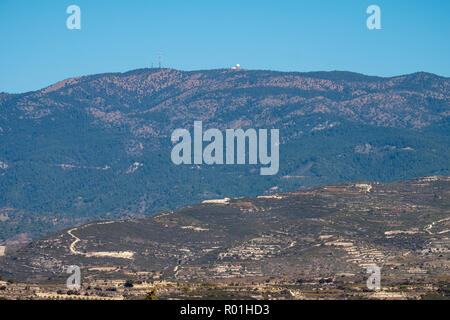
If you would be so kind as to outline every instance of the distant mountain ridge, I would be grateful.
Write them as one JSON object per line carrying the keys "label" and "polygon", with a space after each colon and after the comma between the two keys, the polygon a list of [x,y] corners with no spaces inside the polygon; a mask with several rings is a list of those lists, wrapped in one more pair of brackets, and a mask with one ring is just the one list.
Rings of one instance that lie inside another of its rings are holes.
{"label": "distant mountain ridge", "polygon": [[[201,112],[208,108],[220,107],[220,112],[204,116],[212,121],[222,115],[225,110],[241,107],[249,108],[255,106],[262,111],[268,107],[285,106],[293,102],[291,97],[298,97],[296,111],[337,114],[351,118],[359,115],[355,120],[377,125],[421,128],[441,120],[448,113],[450,79],[422,72],[396,77],[385,78],[340,71],[300,73],[296,72],[250,71],[225,69],[202,71],[189,71],[185,72],[171,69],[139,69],[123,73],[108,73],[67,79],[38,91],[14,95],[3,94],[2,106],[15,106],[29,117],[40,118],[50,113],[49,107],[74,107],[84,103],[87,113],[106,122],[113,120],[101,118],[99,111],[111,116],[111,112],[119,112],[124,123],[130,124],[138,120],[131,115],[156,115],[163,110],[172,108],[175,113],[170,120],[178,124],[180,110],[174,107],[181,107],[189,101],[189,109],[184,105],[184,110]],[[408,107],[408,99],[415,99],[414,103],[421,103],[421,108]],[[210,99],[225,98],[230,99],[229,104],[206,100]],[[390,114],[383,118],[380,113],[391,107]],[[230,89],[241,97],[230,98]],[[283,94],[288,95],[291,101],[279,99]],[[366,110],[376,103],[379,110]],[[268,97],[278,97],[279,100],[267,101]],[[243,94],[247,97],[245,102],[241,101]],[[145,119],[157,122],[163,119]],[[201,107],[194,102],[203,102]],[[306,102],[310,104],[309,109],[305,107]],[[402,116],[400,111],[409,113]],[[257,87],[266,91],[255,90]],[[244,105],[250,101],[254,104]],[[418,119],[411,119],[413,115]],[[368,111],[373,113],[363,114]]]}
{"label": "distant mountain ridge", "polygon": [[[66,79],[41,90],[19,94],[0,93],[0,242],[18,235],[22,238],[39,236],[52,231],[97,219],[111,219],[146,216],[164,209],[174,209],[209,198],[232,196],[248,196],[353,180],[390,181],[428,175],[449,175],[449,159],[450,79],[423,72],[388,78],[376,77],[341,71],[308,73],[228,69],[193,71],[182,71],[170,69],[139,69],[123,73],[109,73]],[[202,120],[205,128],[275,128],[280,129],[280,171],[277,176],[261,178],[253,166],[174,166],[170,160],[170,134],[176,128],[192,129],[194,120]]]}

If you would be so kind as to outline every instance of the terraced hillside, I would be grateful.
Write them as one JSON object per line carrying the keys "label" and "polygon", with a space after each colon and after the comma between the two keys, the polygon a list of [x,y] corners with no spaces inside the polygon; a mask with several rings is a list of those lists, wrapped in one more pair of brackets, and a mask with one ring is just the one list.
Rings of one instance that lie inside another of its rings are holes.
{"label": "terraced hillside", "polygon": [[386,184],[374,182],[346,183],[251,198],[226,199],[198,204],[176,211],[162,212],[148,219],[117,221],[100,221],[62,231],[33,242],[27,247],[0,259],[0,274],[4,277],[28,282],[65,283],[65,268],[69,265],[81,266],[84,281],[124,281],[128,279],[147,282],[163,280],[194,284],[207,281],[222,285],[230,282],[257,283],[273,282],[298,285],[305,282],[344,287],[358,282],[362,285],[367,265],[381,266],[384,283],[397,284],[407,283],[422,287],[448,281],[450,273],[450,177],[434,176]]}

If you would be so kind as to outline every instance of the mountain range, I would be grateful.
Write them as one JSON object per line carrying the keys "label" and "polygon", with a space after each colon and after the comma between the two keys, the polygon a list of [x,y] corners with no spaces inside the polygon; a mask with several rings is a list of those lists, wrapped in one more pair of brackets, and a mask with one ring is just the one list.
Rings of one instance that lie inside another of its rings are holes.
{"label": "mountain range", "polygon": [[[450,79],[423,72],[387,78],[370,76],[348,72],[288,72],[220,69],[216,70],[184,71],[169,69],[141,69],[122,73],[108,73],[66,79],[41,90],[19,94],[0,93],[0,243],[10,248],[55,231],[99,220],[143,218],[159,212],[171,211],[206,199],[263,195],[347,181],[378,181],[385,182],[408,179],[421,176],[450,174],[449,152]],[[280,169],[276,176],[260,176],[259,165],[173,165],[170,156],[172,131],[177,128],[192,130],[194,121],[202,121],[205,129],[259,128],[280,130]]]}

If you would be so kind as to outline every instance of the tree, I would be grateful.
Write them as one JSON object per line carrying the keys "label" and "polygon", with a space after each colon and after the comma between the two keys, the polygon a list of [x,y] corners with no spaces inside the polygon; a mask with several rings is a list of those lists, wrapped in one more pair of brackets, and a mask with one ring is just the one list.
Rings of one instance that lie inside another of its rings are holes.
{"label": "tree", "polygon": [[129,279],[127,280],[126,281],[124,285],[124,287],[129,288],[133,287],[133,281]]}
{"label": "tree", "polygon": [[151,291],[146,293],[145,301],[146,300],[157,300],[156,294],[157,290],[156,288],[153,288]]}

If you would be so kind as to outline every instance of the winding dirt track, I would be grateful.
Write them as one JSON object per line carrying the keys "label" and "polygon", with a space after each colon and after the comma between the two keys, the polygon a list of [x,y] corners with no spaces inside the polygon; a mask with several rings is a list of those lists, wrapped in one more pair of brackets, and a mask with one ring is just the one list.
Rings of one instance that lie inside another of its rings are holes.
{"label": "winding dirt track", "polygon": [[75,239],[71,244],[70,243],[69,249],[72,254],[76,254],[76,255],[80,254],[82,255],[83,253],[79,251],[76,250],[75,247],[78,242],[82,240],[73,234],[72,235],[72,231],[76,230],[79,228],[74,228],[67,231],[67,232],[71,237]]}
{"label": "winding dirt track", "polygon": [[[432,234],[431,230],[434,226],[436,224],[446,221],[450,220],[450,217],[448,217],[434,222],[426,226],[424,229],[427,232],[431,235],[433,235],[433,232]],[[437,234],[441,234],[445,233],[450,232],[450,230],[444,230],[440,232],[435,233]]]}
{"label": "winding dirt track", "polygon": [[67,231],[67,234],[71,236],[74,240],[69,247],[71,254],[78,255],[82,255],[86,257],[109,257],[114,258],[133,259],[134,252],[128,251],[106,251],[92,252],[86,253],[76,250],[76,244],[82,240],[80,238],[73,234],[73,231],[77,230],[81,228],[85,228],[89,226],[94,225],[107,224],[114,223],[117,221],[109,221],[105,222],[100,222],[88,224],[80,227],[73,228]]}

